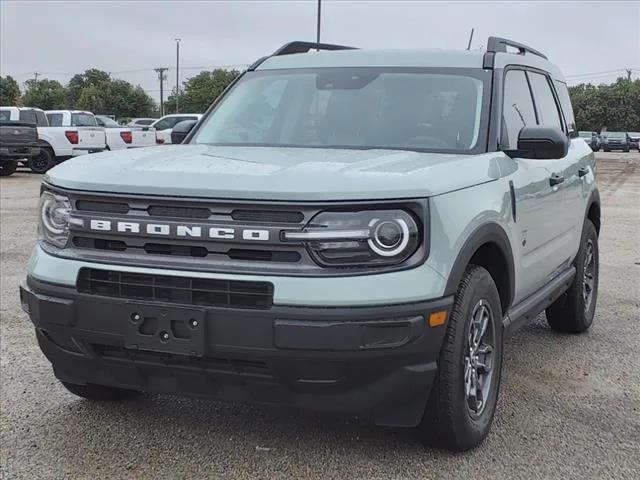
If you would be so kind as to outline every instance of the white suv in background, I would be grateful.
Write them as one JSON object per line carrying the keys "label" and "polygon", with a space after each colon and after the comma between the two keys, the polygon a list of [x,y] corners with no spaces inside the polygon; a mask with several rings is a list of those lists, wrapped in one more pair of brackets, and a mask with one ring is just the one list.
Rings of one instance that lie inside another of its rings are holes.
{"label": "white suv in background", "polygon": [[171,144],[171,133],[174,126],[181,121],[190,120],[194,120],[199,121],[203,114],[169,114],[171,115],[166,115],[152,123],[149,127],[151,128],[155,128],[156,132],[156,143],[161,144]]}

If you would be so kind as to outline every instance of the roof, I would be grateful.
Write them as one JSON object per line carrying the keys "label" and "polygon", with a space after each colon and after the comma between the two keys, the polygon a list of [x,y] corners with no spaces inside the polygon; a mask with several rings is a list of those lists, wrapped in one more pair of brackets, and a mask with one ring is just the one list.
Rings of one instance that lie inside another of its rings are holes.
{"label": "roof", "polygon": [[300,68],[345,67],[433,67],[482,68],[484,52],[479,50],[464,51],[427,49],[421,50],[355,50],[324,51],[273,56],[267,58],[256,70]]}
{"label": "roof", "polygon": [[[310,50],[306,53],[275,54],[266,58],[257,66],[255,70],[337,67],[421,67],[444,68],[482,68],[487,50],[448,50],[440,49],[394,50],[339,49],[337,50]],[[508,65],[520,65],[533,67],[549,72],[553,78],[565,82],[564,77],[558,68],[539,52],[517,43],[502,39],[495,38],[495,40],[506,42],[510,46],[517,45],[523,47],[519,52],[504,51],[506,47],[493,53],[494,57],[494,69],[501,69]]]}

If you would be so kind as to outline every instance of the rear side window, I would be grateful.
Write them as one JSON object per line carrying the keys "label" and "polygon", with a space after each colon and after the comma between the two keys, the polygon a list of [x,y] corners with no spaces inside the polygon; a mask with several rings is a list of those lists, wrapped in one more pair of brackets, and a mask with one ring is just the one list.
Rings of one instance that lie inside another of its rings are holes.
{"label": "rear side window", "polygon": [[555,87],[557,92],[564,117],[567,126],[568,132],[571,137],[577,137],[577,129],[573,110],[567,86],[566,84],[557,80],[554,80]]}
{"label": "rear side window", "polygon": [[93,115],[84,113],[72,113],[71,116],[71,126],[98,126],[95,118]]}
{"label": "rear side window", "polygon": [[559,110],[549,82],[546,76],[532,72],[528,72],[529,79],[531,84],[538,116],[538,121],[539,125],[556,127],[563,129]]}
{"label": "rear side window", "polygon": [[31,110],[21,110],[20,113],[19,120],[22,122],[32,123],[35,124],[37,123],[35,111]]}
{"label": "rear side window", "polygon": [[52,126],[57,127],[62,126],[63,120],[63,114],[57,113],[46,114],[50,126]]}
{"label": "rear side window", "polygon": [[134,123],[137,125],[143,125],[147,126],[151,124],[155,120],[149,119],[144,119],[142,120],[138,120]]}
{"label": "rear side window", "polygon": [[37,126],[44,127],[49,126],[46,115],[41,111],[35,111],[35,114],[37,122]]}
{"label": "rear side window", "polygon": [[173,128],[178,121],[180,119],[177,117],[168,117],[166,118],[161,120],[155,125],[155,129],[158,130],[163,130]]}
{"label": "rear side window", "polygon": [[517,149],[518,134],[523,127],[536,125],[536,118],[534,106],[526,76],[524,71],[520,70],[509,70],[506,74],[505,79],[503,109],[502,149]]}
{"label": "rear side window", "polygon": [[8,110],[0,110],[0,120],[3,121],[9,122],[11,118],[11,112]]}

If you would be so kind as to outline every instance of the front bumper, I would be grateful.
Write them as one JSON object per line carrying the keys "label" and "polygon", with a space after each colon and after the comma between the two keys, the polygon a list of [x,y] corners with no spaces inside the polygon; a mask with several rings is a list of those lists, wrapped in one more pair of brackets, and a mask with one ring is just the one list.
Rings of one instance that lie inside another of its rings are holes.
{"label": "front bumper", "polygon": [[[52,285],[29,277],[21,289],[21,302],[35,326],[40,347],[52,364],[57,377],[64,381],[78,384],[93,383],[150,392],[202,396],[356,415],[381,425],[414,426],[420,422],[437,369],[437,360],[446,326],[428,327],[429,312],[450,310],[452,298],[388,306],[327,308],[273,305],[269,310],[248,310],[153,303],[79,293],[74,287]],[[129,336],[131,318],[138,311],[156,312],[170,319],[196,309],[201,320],[198,345],[189,352],[175,353],[168,343],[158,351],[153,348],[134,349]]]}

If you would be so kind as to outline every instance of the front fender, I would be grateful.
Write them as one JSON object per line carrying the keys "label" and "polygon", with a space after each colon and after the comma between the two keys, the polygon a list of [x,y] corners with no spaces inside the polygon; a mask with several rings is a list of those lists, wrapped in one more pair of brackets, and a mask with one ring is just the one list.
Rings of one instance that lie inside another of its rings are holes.
{"label": "front fender", "polygon": [[447,279],[444,295],[450,295],[455,293],[466,268],[476,251],[485,243],[493,243],[499,248],[507,265],[510,304],[515,294],[516,271],[514,257],[516,234],[514,227],[508,181],[502,178],[492,182],[434,197],[430,200],[431,228],[431,252],[427,263]]}

